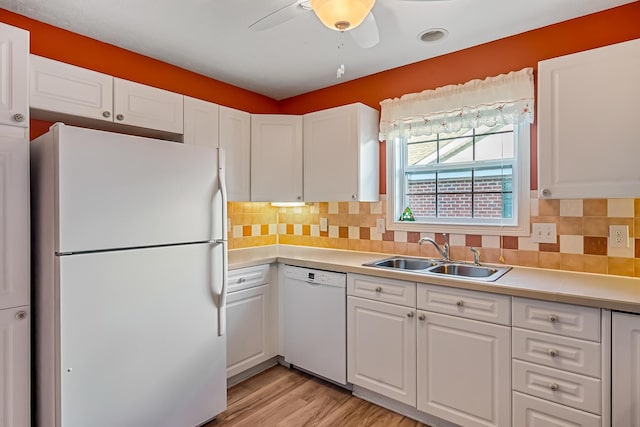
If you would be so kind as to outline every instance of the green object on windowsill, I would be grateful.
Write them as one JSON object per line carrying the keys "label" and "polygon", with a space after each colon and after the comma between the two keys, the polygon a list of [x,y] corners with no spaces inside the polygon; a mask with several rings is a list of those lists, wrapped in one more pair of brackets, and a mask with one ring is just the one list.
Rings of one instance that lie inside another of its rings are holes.
{"label": "green object on windowsill", "polygon": [[406,207],[403,212],[399,219],[401,221],[415,221],[415,219],[411,210],[410,207]]}

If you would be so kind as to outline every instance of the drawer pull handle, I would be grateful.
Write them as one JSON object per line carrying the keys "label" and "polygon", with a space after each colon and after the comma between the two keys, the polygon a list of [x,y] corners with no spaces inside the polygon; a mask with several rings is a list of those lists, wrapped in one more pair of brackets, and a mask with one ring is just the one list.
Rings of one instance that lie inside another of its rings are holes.
{"label": "drawer pull handle", "polygon": [[559,320],[557,315],[553,314],[551,315],[549,315],[548,319],[551,323],[555,323]]}
{"label": "drawer pull handle", "polygon": [[20,311],[19,311],[15,314],[15,318],[18,320],[22,320],[26,318],[27,316],[27,312],[22,310]]}
{"label": "drawer pull handle", "polygon": [[550,390],[555,391],[559,390],[560,386],[556,383],[553,383],[549,384],[549,386]]}
{"label": "drawer pull handle", "polygon": [[559,351],[555,349],[549,349],[548,353],[552,358],[557,356],[559,355]]}
{"label": "drawer pull handle", "polygon": [[456,306],[461,307],[465,304],[464,303],[463,300],[459,300],[455,302]]}
{"label": "drawer pull handle", "polygon": [[241,276],[238,280],[238,283],[242,283],[246,282],[246,278],[242,277]]}
{"label": "drawer pull handle", "polygon": [[424,321],[426,318],[427,317],[423,314],[420,314],[418,318],[419,320]]}
{"label": "drawer pull handle", "polygon": [[382,292],[382,287],[379,286],[375,288],[375,292],[379,293]]}
{"label": "drawer pull handle", "polygon": [[412,312],[408,312],[407,315],[408,318],[412,318],[414,315],[414,313]]}

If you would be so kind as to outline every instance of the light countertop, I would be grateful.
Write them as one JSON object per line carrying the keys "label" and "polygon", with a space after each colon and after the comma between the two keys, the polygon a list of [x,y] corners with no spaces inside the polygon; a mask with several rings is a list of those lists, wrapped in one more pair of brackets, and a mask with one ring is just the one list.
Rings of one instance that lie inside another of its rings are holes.
{"label": "light countertop", "polygon": [[375,253],[286,245],[275,245],[229,250],[229,269],[234,269],[275,262],[311,268],[347,273],[353,273],[432,284],[525,297],[640,313],[640,278],[627,277],[514,266],[511,270],[494,282],[484,282],[468,278],[452,278],[405,271],[396,271],[364,266],[362,264],[390,257],[394,254]]}

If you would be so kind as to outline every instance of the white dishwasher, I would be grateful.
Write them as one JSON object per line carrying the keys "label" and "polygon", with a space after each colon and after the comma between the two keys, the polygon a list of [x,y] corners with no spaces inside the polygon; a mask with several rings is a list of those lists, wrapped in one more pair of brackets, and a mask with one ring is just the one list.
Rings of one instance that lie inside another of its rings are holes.
{"label": "white dishwasher", "polygon": [[290,266],[286,265],[284,272],[284,302],[283,306],[284,320],[284,353],[285,361],[295,366],[339,384],[346,385],[346,274]]}

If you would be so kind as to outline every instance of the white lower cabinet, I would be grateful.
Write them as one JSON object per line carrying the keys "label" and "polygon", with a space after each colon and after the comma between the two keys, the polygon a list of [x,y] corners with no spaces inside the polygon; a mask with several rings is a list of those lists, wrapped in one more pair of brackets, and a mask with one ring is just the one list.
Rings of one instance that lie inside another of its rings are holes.
{"label": "white lower cabinet", "polygon": [[348,357],[347,376],[349,382],[411,406],[416,405],[416,322],[415,309],[403,306],[348,296],[347,301],[347,351]]}
{"label": "white lower cabinet", "polygon": [[615,312],[612,316],[612,427],[640,427],[640,315]]}
{"label": "white lower cabinet", "polygon": [[245,371],[277,355],[277,325],[275,321],[275,308],[273,291],[274,285],[269,282],[269,265],[265,265],[229,271],[229,292],[227,302],[227,374],[228,378]]}
{"label": "white lower cabinet", "polygon": [[510,348],[510,327],[429,312],[418,311],[417,340],[417,409],[464,426],[505,426],[510,423],[511,377],[508,367],[511,359]]}
{"label": "white lower cabinet", "polygon": [[30,425],[30,387],[29,382],[30,362],[29,327],[30,319],[28,306],[0,310],[0,427],[26,427]]}

